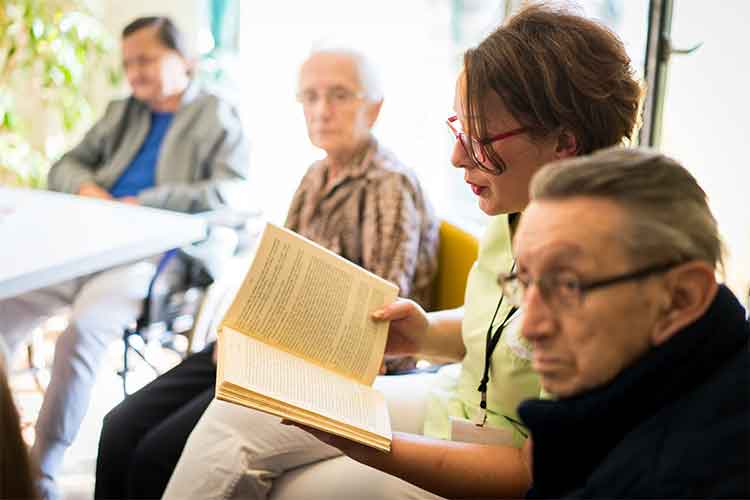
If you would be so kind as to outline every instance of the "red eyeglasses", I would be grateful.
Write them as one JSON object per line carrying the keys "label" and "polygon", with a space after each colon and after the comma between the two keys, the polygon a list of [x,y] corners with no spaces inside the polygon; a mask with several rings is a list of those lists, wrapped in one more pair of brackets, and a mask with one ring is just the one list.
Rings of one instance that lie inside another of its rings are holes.
{"label": "red eyeglasses", "polygon": [[494,175],[498,175],[504,172],[506,167],[503,161],[501,165],[486,165],[488,159],[484,149],[484,147],[501,140],[523,133],[527,131],[527,127],[522,127],[506,132],[495,135],[485,139],[475,139],[471,138],[462,130],[455,125],[459,118],[455,115],[448,118],[446,122],[455,139],[459,141],[466,153],[474,162],[479,169]]}

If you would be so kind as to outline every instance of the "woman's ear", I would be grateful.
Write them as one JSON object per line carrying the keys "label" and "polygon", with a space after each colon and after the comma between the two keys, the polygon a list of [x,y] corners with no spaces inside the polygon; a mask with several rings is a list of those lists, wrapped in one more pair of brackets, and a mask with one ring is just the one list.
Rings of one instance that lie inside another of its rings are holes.
{"label": "woman's ear", "polygon": [[651,336],[652,345],[660,345],[681,330],[697,320],[704,314],[713,301],[718,289],[714,268],[704,261],[690,261],[671,270],[665,277],[664,283],[665,289],[664,304]]}
{"label": "woman's ear", "polygon": [[578,152],[578,142],[574,134],[567,129],[563,129],[558,135],[555,150],[556,159],[561,159],[575,156]]}

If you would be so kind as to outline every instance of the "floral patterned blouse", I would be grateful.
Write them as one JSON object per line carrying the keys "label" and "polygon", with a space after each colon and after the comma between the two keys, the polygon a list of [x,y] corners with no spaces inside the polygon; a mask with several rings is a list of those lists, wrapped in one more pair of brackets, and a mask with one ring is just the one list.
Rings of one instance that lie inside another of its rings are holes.
{"label": "floral patterned blouse", "polygon": [[[374,139],[355,159],[345,173],[332,183],[328,182],[329,171],[324,160],[313,163],[304,176],[292,200],[286,223],[287,227],[338,254],[352,262],[398,285],[401,296],[411,298],[428,310],[431,305],[433,281],[437,270],[438,233],[439,222],[413,171],[404,165],[390,152],[381,147]],[[389,371],[397,368],[390,362]]]}
{"label": "floral patterned blouse", "polygon": [[306,172],[292,200],[286,223],[287,227],[338,254],[352,262],[398,285],[401,296],[414,299],[428,310],[431,304],[432,285],[437,270],[438,220],[413,171],[401,163],[393,154],[381,147],[373,140],[365,151],[356,158],[350,169],[333,184],[328,186],[328,171],[324,160],[316,162]]}

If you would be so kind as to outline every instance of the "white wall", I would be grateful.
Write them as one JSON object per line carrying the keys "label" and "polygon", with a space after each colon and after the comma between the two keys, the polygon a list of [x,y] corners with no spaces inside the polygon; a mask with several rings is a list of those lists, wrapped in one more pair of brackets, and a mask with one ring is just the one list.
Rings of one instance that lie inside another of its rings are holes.
{"label": "white wall", "polygon": [[185,33],[188,43],[194,43],[202,23],[206,24],[206,13],[202,11],[202,2],[198,0],[161,0],[157,1],[151,0],[103,0],[98,7],[100,10],[99,14],[110,31],[119,38],[122,28],[136,17],[150,15],[166,15],[172,18],[180,29]]}

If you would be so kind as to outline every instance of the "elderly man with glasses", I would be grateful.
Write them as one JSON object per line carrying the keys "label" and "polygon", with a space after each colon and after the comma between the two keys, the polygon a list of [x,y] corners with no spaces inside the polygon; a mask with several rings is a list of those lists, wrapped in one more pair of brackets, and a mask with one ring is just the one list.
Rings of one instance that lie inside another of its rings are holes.
{"label": "elderly man with glasses", "polygon": [[524,213],[514,239],[517,270],[498,279],[508,300],[523,308],[521,333],[533,346],[532,365],[553,400],[529,400],[521,404],[518,414],[531,433],[532,497],[641,497],[664,498],[750,497],[750,333],[743,308],[730,290],[716,282],[716,271],[721,265],[722,244],[705,195],[692,176],[674,161],[654,152],[616,149],[547,166],[531,182],[531,203]]}

